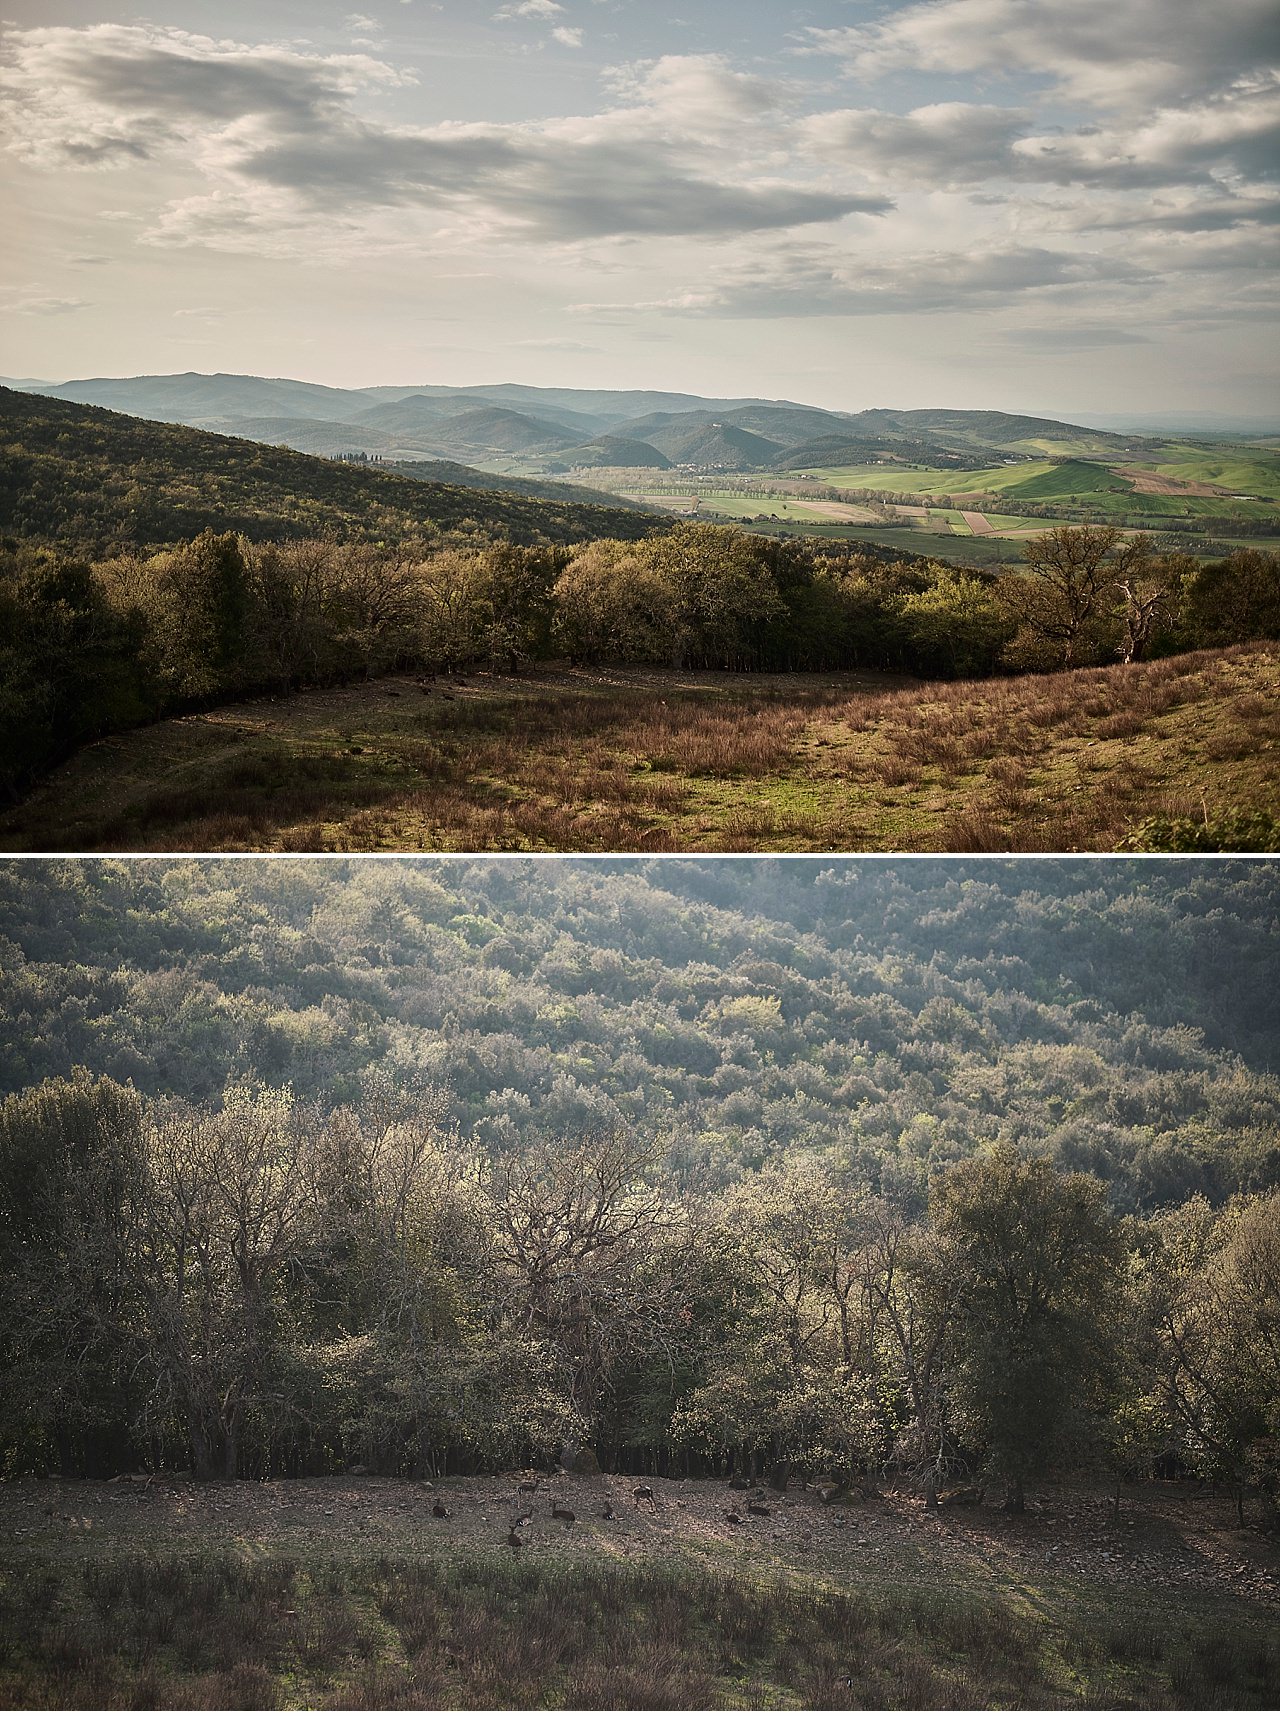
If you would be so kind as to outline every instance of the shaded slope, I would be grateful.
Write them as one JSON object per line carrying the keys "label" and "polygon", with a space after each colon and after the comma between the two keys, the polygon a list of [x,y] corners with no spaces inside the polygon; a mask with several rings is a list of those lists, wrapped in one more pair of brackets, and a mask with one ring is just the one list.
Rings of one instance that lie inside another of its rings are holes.
{"label": "shaded slope", "polygon": [[552,501],[504,492],[428,482],[184,427],[157,424],[92,407],[0,389],[0,529],[16,536],[50,540],[81,553],[104,554],[126,546],[156,547],[194,536],[206,528],[240,531],[254,540],[278,540],[329,532],[343,540],[417,544],[506,537],[519,542],[571,542],[602,535],[633,537],[662,527],[660,521],[632,510]]}
{"label": "shaded slope", "polygon": [[620,436],[603,435],[588,444],[566,450],[564,458],[574,465],[625,468],[670,468],[671,461],[649,442]]}

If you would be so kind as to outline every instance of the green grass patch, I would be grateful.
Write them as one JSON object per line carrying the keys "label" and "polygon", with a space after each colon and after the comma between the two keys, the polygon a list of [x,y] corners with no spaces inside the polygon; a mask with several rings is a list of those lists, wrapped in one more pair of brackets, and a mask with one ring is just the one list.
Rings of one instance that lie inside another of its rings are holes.
{"label": "green grass patch", "polygon": [[1268,1708],[1280,1684],[1280,1644],[1255,1606],[1131,1590],[1120,1599],[1097,1588],[1048,1585],[1033,1594],[989,1580],[979,1587],[904,1585],[851,1589],[772,1570],[709,1569],[674,1558],[667,1564],[590,1566],[489,1556],[443,1562],[372,1556],[342,1560],[225,1552],[196,1556],[134,1556],[76,1564],[47,1560],[0,1584],[0,1699],[17,1708],[583,1708]]}

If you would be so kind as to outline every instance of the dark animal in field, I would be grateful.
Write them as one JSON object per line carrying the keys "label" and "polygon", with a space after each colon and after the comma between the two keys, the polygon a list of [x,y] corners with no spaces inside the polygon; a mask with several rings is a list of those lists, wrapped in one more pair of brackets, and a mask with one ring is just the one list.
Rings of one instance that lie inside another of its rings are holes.
{"label": "dark animal in field", "polygon": [[523,1540],[518,1534],[514,1528],[509,1533],[507,1539],[508,1544],[516,1551],[523,1546]]}
{"label": "dark animal in field", "polygon": [[570,1523],[574,1522],[576,1518],[575,1513],[570,1509],[557,1506],[552,1508],[552,1517],[555,1519],[560,1519]]}
{"label": "dark animal in field", "polygon": [[728,1523],[735,1526],[743,1523],[742,1516],[735,1512],[730,1511],[725,1513],[725,1517]]}
{"label": "dark animal in field", "polygon": [[658,1506],[653,1487],[647,1484],[642,1484],[634,1487],[632,1492],[635,1505],[638,1507],[642,1501],[648,1501],[652,1507],[656,1510]]}
{"label": "dark animal in field", "polygon": [[606,1506],[602,1514],[602,1518],[607,1521],[611,1521],[615,1519],[615,1512],[611,1501]]}
{"label": "dark animal in field", "polygon": [[529,1526],[532,1522],[532,1515],[525,1514],[517,1518],[513,1523],[512,1530],[519,1530]]}
{"label": "dark animal in field", "polygon": [[738,1491],[747,1491],[750,1487],[750,1480],[739,1477],[733,1477],[729,1479],[728,1486],[730,1489]]}
{"label": "dark animal in field", "polygon": [[435,1517],[445,1519],[451,1517],[450,1511],[443,1502],[438,1501],[433,1504],[432,1512]]}
{"label": "dark animal in field", "polygon": [[748,1503],[748,1511],[750,1514],[762,1517],[771,1517],[771,1509],[767,1506],[758,1502],[753,1501]]}

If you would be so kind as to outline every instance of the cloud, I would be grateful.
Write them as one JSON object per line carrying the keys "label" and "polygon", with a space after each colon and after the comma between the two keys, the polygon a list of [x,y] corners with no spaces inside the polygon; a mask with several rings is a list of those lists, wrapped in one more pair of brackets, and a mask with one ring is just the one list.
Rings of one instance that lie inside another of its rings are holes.
{"label": "cloud", "polygon": [[714,282],[667,298],[628,305],[585,305],[578,308],[650,310],[679,314],[744,318],[863,316],[972,310],[1006,310],[1016,300],[1032,294],[1091,287],[1101,282],[1140,284],[1143,271],[1119,258],[1014,245],[976,256],[941,250],[879,260],[819,244],[757,257]]}
{"label": "cloud", "polygon": [[1009,174],[1016,167],[1012,145],[1027,133],[1032,117],[1026,110],[954,102],[925,105],[901,115],[874,109],[844,109],[817,114],[803,122],[803,131],[819,155],[838,160],[883,183],[922,184],[932,187],[966,185]]}
{"label": "cloud", "polygon": [[236,45],[181,31],[139,26],[96,25],[80,29],[56,27],[9,32],[7,64],[0,68],[0,89],[9,95],[9,111],[0,137],[13,153],[45,165],[91,166],[166,157],[176,145],[208,128],[266,122],[278,127],[308,127],[341,122],[355,91],[371,84],[404,85],[412,77],[366,55],[304,55],[284,48]]}
{"label": "cloud", "polygon": [[552,19],[563,13],[564,7],[555,0],[519,0],[519,3],[509,5],[494,13],[495,20],[504,20],[516,18],[532,18],[542,20]]}
{"label": "cloud", "polygon": [[[205,175],[206,189],[169,204],[150,231],[153,242],[286,250],[317,230],[328,248],[375,224],[379,211],[416,209],[475,237],[495,233],[557,243],[620,236],[719,236],[836,221],[851,213],[884,213],[891,205],[883,195],[804,185],[750,170],[739,157],[727,182],[722,151],[702,147],[751,102],[757,86],[705,55],[686,65],[671,57],[630,75],[630,103],[591,116],[515,124],[389,125],[357,112],[358,91],[409,81],[392,67],[363,55],[311,56],[280,48],[250,48],[154,27],[96,26],[15,32],[4,80],[14,101],[8,147],[40,163],[101,166],[182,155]],[[683,130],[680,116],[691,89],[706,93],[707,104]]]}
{"label": "cloud", "polygon": [[0,301],[9,314],[46,317],[68,314],[90,307],[89,302],[82,299],[44,295],[36,291],[10,289],[0,294]]}
{"label": "cloud", "polygon": [[1261,183],[1275,178],[1280,157],[1280,76],[1261,73],[1224,91],[1181,107],[1151,110],[1134,123],[1095,124],[1036,132],[1029,109],[957,102],[930,104],[900,115],[872,108],[833,110],[808,117],[800,127],[814,151],[888,187],[916,185],[945,189],[1003,179],[1021,183],[1140,189],[1221,181]]}
{"label": "cloud", "polygon": [[836,28],[811,28],[804,33],[812,49],[837,57],[852,76],[867,79],[902,69],[963,75],[1017,71],[1037,75],[1062,93],[1091,105],[1127,111],[1156,100],[1182,102],[1224,87],[1257,68],[1280,62],[1280,13],[1272,0],[1217,0],[1210,6],[1176,0],[928,0],[922,0],[866,24]]}
{"label": "cloud", "polygon": [[572,48],[577,48],[583,46],[584,36],[584,30],[579,27],[560,26],[553,29],[551,33],[552,38],[563,45]]}

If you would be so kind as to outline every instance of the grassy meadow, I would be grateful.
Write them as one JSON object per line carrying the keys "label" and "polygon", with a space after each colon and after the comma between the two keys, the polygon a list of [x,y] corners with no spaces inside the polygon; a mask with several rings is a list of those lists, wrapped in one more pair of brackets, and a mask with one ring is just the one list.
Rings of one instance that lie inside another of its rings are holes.
{"label": "grassy meadow", "polygon": [[3,849],[735,851],[1116,850],[1148,817],[1216,817],[1242,808],[1279,812],[1280,707],[1274,695],[1280,659],[1276,646],[1241,646],[1146,663],[995,680],[926,684],[886,675],[738,675],[637,670],[535,672],[520,676],[397,677],[285,698],[241,702],[107,738],[80,751],[0,821]]}
{"label": "grassy meadow", "polygon": [[[568,1480],[577,1521],[564,1526],[539,1504],[517,1550],[503,1543],[512,1503],[497,1479],[453,1480],[440,1487],[451,1517],[435,1521],[421,1486],[376,1479],[203,1486],[10,1485],[3,1502],[13,1547],[0,1566],[0,1700],[24,1708],[1269,1708],[1280,1683],[1270,1554],[1254,1534],[1233,1529],[1227,1498],[1142,1495],[1115,1516],[1104,1498],[1060,1492],[1019,1522],[985,1508],[947,1507],[930,1521],[917,1500],[894,1495],[827,1508],[806,1494],[771,1495],[768,1518],[730,1526],[723,1484],[659,1481],[657,1509],[634,1509],[622,1479]],[[617,1493],[614,1518],[601,1518],[606,1489]]]}

